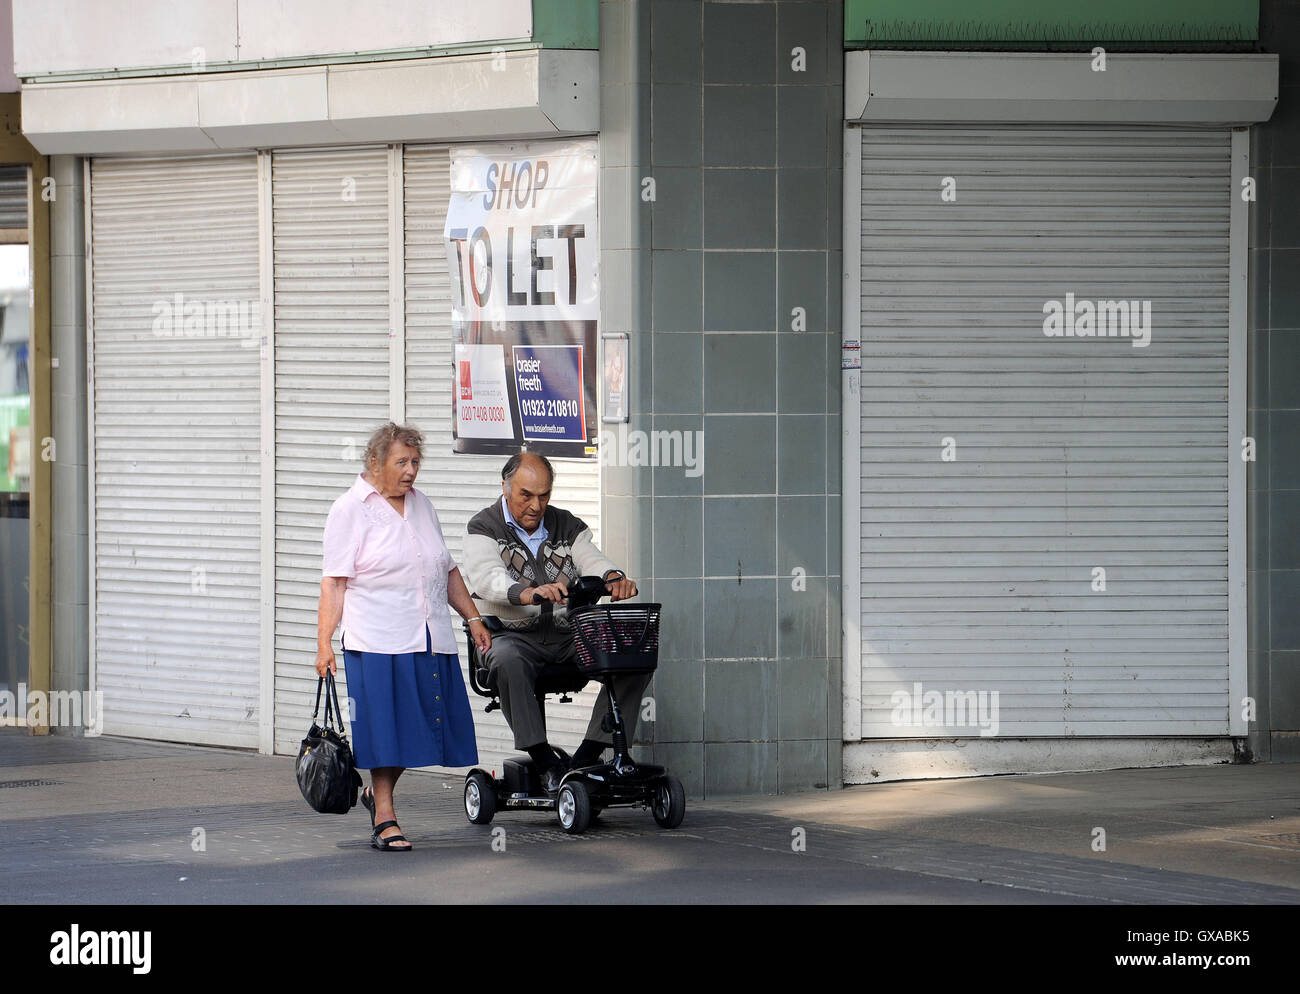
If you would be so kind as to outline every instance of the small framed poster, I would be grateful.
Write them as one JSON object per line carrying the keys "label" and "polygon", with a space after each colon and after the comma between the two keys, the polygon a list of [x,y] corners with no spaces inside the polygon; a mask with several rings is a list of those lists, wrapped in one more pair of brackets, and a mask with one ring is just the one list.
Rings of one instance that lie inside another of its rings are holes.
{"label": "small framed poster", "polygon": [[602,363],[602,388],[603,408],[602,423],[628,423],[630,416],[630,405],[628,401],[628,335],[624,333],[602,333],[603,356]]}

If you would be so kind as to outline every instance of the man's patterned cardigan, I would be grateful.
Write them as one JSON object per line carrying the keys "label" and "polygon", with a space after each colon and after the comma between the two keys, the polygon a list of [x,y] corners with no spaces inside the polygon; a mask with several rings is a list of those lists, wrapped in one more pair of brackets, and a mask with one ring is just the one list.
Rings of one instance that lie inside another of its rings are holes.
{"label": "man's patterned cardigan", "polygon": [[525,588],[554,582],[563,573],[569,586],[582,575],[608,576],[621,570],[594,545],[590,529],[582,520],[565,510],[549,505],[543,515],[543,523],[548,533],[535,558],[506,519],[500,499],[469,520],[462,556],[466,582],[480,615],[494,615],[509,629],[526,630],[538,627],[543,612],[552,612],[557,627],[568,628],[567,614],[563,605],[524,605],[518,596]]}

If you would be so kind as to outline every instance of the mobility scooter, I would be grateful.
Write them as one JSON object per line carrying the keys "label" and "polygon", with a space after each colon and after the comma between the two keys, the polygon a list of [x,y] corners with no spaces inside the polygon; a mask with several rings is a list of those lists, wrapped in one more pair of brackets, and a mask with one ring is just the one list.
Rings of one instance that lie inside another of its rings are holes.
{"label": "mobility scooter", "polygon": [[[528,755],[506,758],[501,779],[478,767],[466,775],[464,791],[465,810],[470,823],[488,825],[498,810],[518,809],[553,810],[561,827],[569,834],[582,834],[603,809],[616,806],[648,807],[659,825],[670,829],[679,826],[685,814],[684,786],[663,767],[633,763],[629,753],[624,720],[609,681],[621,674],[653,672],[657,667],[660,604],[596,604],[607,592],[607,585],[601,577],[583,576],[568,590],[568,615],[575,638],[575,664],[548,663],[539,675],[534,689],[544,714],[545,694],[559,693],[563,703],[594,678],[607,686],[610,706],[601,726],[613,734],[614,760],[567,771],[554,796],[542,788]],[[490,698],[486,711],[500,709],[495,683],[465,625],[471,686],[478,695]],[[497,620],[484,618],[491,631],[501,630]],[[557,748],[562,760],[569,762],[568,754]]]}

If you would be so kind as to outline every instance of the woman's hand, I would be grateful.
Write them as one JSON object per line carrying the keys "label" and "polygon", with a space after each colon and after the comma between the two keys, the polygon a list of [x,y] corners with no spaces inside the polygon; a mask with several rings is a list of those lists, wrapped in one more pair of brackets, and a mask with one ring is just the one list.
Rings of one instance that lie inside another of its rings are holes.
{"label": "woman's hand", "polygon": [[316,671],[319,677],[324,678],[328,672],[337,674],[337,666],[335,654],[332,645],[328,647],[318,647],[318,652],[315,664]]}
{"label": "woman's hand", "polygon": [[447,603],[469,624],[469,631],[480,654],[486,653],[491,644],[491,637],[479,614],[478,610],[466,586],[458,568],[453,567],[448,573]]}
{"label": "woman's hand", "polygon": [[491,646],[491,636],[486,627],[481,619],[476,619],[469,622],[469,628],[480,656],[485,654]]}

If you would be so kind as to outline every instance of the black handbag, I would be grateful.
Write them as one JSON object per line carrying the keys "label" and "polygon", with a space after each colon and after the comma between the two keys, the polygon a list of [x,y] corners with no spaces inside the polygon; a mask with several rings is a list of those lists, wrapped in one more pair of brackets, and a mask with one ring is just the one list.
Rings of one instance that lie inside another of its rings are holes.
{"label": "black handbag", "polygon": [[[346,814],[357,802],[358,791],[362,786],[362,781],[355,767],[354,757],[344,729],[333,673],[329,672],[326,677],[319,679],[312,725],[301,743],[296,762],[296,777],[302,795],[316,812]],[[316,723],[319,712],[322,686],[327,688],[324,727]]]}

